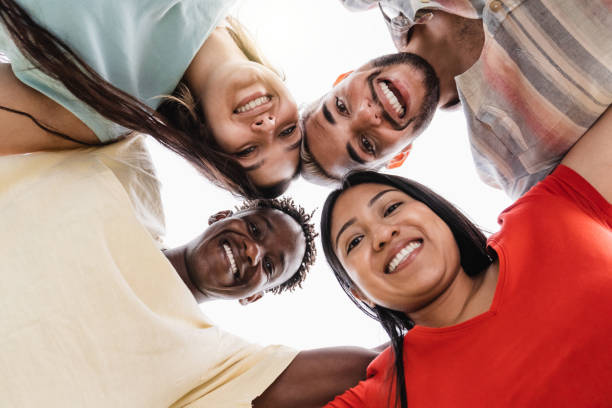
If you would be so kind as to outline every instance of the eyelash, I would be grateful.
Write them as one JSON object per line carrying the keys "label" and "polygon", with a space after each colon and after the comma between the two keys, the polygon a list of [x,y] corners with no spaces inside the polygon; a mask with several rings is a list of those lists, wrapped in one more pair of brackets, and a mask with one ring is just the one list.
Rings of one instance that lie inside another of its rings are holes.
{"label": "eyelash", "polygon": [[364,135],[363,134],[360,138],[360,144],[362,148],[366,153],[371,155],[374,156],[376,155],[376,151],[373,143]]}
{"label": "eyelash", "polygon": [[268,275],[270,278],[273,274],[274,270],[274,265],[272,261],[267,257],[265,257],[264,260],[264,270]]}
{"label": "eyelash", "polygon": [[258,238],[261,236],[261,232],[259,228],[252,222],[249,222],[248,225],[249,231],[253,238]]}
{"label": "eyelash", "polygon": [[363,238],[363,235],[360,235],[350,240],[350,241],[348,244],[347,251],[347,255],[360,243]]}
{"label": "eyelash", "polygon": [[279,134],[280,137],[287,137],[294,133],[296,129],[296,125],[292,125],[292,126],[286,128],[282,130]]}
{"label": "eyelash", "polygon": [[384,211],[383,216],[386,217],[392,214],[397,208],[403,204],[403,202],[396,202],[391,205]]}
{"label": "eyelash", "polygon": [[400,205],[404,204],[403,202],[399,201],[397,202],[392,204],[388,207],[387,208],[383,214],[383,217],[386,217],[394,213]]}
{"label": "eyelash", "polygon": [[335,104],[336,108],[340,114],[345,115],[349,114],[348,113],[348,110],[345,104],[342,100],[337,97],[336,96]]}
{"label": "eyelash", "polygon": [[251,146],[247,148],[240,151],[234,154],[238,157],[246,157],[255,151],[256,147],[255,146]]}

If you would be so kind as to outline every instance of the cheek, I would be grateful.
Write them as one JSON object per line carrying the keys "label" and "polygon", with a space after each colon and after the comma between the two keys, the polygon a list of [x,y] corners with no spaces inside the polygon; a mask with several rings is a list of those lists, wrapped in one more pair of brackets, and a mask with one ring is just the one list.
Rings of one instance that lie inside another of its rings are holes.
{"label": "cheek", "polygon": [[369,259],[365,256],[361,256],[361,257],[353,259],[345,265],[345,269],[353,282],[364,292],[374,296],[379,290],[380,284],[376,277]]}
{"label": "cheek", "polygon": [[212,131],[212,136],[223,152],[231,154],[234,153],[241,147],[248,143],[248,138],[240,135],[244,135],[244,130],[242,131],[238,125],[229,120],[219,117],[210,119],[209,124]]}
{"label": "cheek", "polygon": [[[389,129],[386,129],[382,132],[380,132],[380,137],[379,139],[382,145],[383,149],[381,152],[381,156],[386,156],[398,153],[401,148],[408,142],[409,130],[402,131],[398,131]],[[411,129],[410,125],[408,129]]]}

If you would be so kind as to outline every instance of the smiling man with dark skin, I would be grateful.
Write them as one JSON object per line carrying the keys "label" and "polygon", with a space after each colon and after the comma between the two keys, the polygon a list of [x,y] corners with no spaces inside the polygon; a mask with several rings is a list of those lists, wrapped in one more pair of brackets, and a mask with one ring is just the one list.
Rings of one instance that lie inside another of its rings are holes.
{"label": "smiling man with dark skin", "polygon": [[324,184],[334,183],[350,169],[363,168],[397,167],[406,159],[412,142],[424,129],[437,108],[449,108],[460,104],[465,114],[473,159],[481,179],[491,186],[502,189],[512,198],[517,198],[552,171],[567,152],[594,123],[612,102],[612,9],[607,1],[597,0],[586,3],[575,0],[567,0],[545,3],[534,0],[507,1],[503,0],[340,0],[349,10],[379,9],[399,53],[374,59],[356,70],[324,96],[304,110],[303,177]]}
{"label": "smiling man with dark skin", "polygon": [[[277,407],[312,408],[321,406],[362,379],[376,352],[356,347],[335,347],[298,351],[281,345],[259,346],[224,331],[205,316],[195,300],[238,299],[248,302],[258,299],[265,292],[281,293],[299,286],[314,261],[314,228],[308,213],[288,199],[247,202],[234,216],[226,210],[210,218],[211,228],[186,245],[161,253],[159,247],[164,228],[159,185],[143,136],[136,136],[96,149],[4,157],[0,159],[3,190],[0,199],[3,214],[0,235],[4,275],[15,278],[0,288],[9,320],[0,329],[7,346],[0,353],[2,398],[19,406],[83,406],[111,406],[150,407],[154,406]],[[32,252],[33,243],[46,250]]]}
{"label": "smiling man with dark skin", "polygon": [[[209,218],[209,228],[189,243],[164,252],[181,278],[199,303],[217,299],[239,299],[241,304],[245,305],[258,300],[267,292],[278,294],[300,287],[316,257],[314,226],[311,222],[311,215],[288,198],[270,200],[266,199],[245,202],[235,214],[228,210],[218,212]],[[316,407],[362,378],[365,367],[376,353],[372,351],[353,347],[336,347],[301,351],[287,368],[265,392],[252,403],[254,407],[294,406],[307,407]]]}
{"label": "smiling man with dark skin", "polygon": [[279,200],[258,200],[245,203],[235,215],[229,210],[219,212],[209,218],[209,228],[190,242],[184,245],[164,252],[197,301],[202,302],[218,299],[239,299],[241,304],[248,304],[261,298],[265,292],[281,293],[300,286],[315,258],[314,227],[310,222],[311,216],[300,207],[295,205],[291,199],[286,198]]}

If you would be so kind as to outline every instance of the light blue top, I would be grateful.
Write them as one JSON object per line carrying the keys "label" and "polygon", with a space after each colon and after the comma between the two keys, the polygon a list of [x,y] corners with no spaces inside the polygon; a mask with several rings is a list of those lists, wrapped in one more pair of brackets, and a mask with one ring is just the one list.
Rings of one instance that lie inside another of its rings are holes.
{"label": "light blue top", "polygon": [[[114,86],[130,94],[155,109],[161,101],[157,96],[171,94],[182,77],[192,59],[211,32],[225,16],[236,0],[18,0],[19,4],[29,13],[32,18],[70,46],[84,61]],[[0,50],[10,59],[14,73],[21,81],[56,101],[74,114],[90,128],[102,142],[113,141],[127,130],[104,118],[78,99],[61,84],[36,69],[18,50],[5,29],[4,25],[0,24]]]}

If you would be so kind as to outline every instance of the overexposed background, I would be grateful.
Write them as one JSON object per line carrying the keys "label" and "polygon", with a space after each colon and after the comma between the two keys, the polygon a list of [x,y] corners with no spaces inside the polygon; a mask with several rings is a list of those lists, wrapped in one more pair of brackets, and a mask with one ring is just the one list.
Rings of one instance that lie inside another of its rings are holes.
{"label": "overexposed background", "polygon": [[[287,84],[300,105],[310,102],[328,90],[337,75],[357,67],[373,57],[392,52],[394,48],[378,9],[354,14],[343,8],[338,0],[243,0],[231,13],[248,27],[267,56],[286,73]],[[280,343],[303,349],[339,345],[375,346],[387,341],[385,334],[375,321],[368,318],[354,306],[340,288],[323,258],[319,244],[319,258],[301,290],[280,296],[269,294],[254,304],[244,307],[233,301],[218,301],[201,304],[203,311],[224,329],[263,344]],[[491,233],[497,230],[496,215],[511,202],[502,192],[489,188],[478,179],[473,166],[462,111],[437,113],[431,126],[418,139],[407,162],[393,173],[410,177],[429,186],[462,209],[480,226]],[[162,193],[166,215],[167,231],[166,244],[170,247],[186,243],[205,229],[209,215],[223,209],[231,209],[240,202],[226,192],[211,186],[187,164],[151,141],[151,149],[163,187]],[[286,193],[309,210],[318,208],[315,218],[318,227],[320,209],[328,193],[327,189],[299,180]]]}

